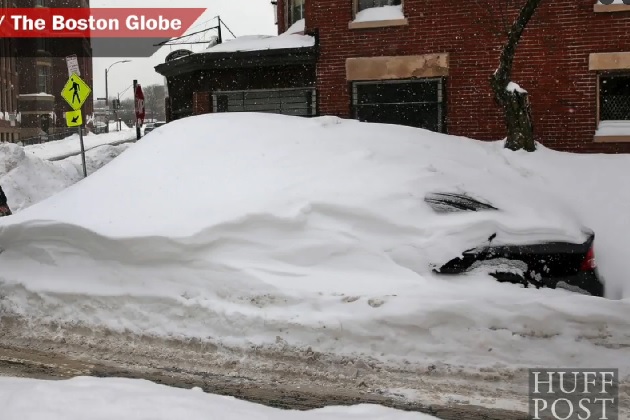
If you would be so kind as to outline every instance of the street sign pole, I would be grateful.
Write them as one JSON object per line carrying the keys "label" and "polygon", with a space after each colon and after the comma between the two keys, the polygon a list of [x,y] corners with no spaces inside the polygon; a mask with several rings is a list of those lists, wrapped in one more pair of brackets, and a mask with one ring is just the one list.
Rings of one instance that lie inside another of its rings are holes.
{"label": "street sign pole", "polygon": [[[68,127],[77,127],[80,141],[82,163],[83,167],[83,175],[87,178],[87,172],[85,152],[83,137],[83,129],[84,125],[82,107],[89,96],[91,92],[91,88],[78,76],[76,72],[73,72],[61,92],[61,95],[67,102],[73,110],[65,113],[66,117],[66,123]],[[68,66],[71,71],[70,59]]]}
{"label": "street sign pole", "polygon": [[[136,114],[135,118],[136,132],[137,140],[140,140],[141,136],[141,128],[138,122],[138,118]],[[137,114],[137,101],[135,96],[136,88],[137,90],[138,81],[133,79],[134,104],[134,109]]]}
{"label": "street sign pole", "polygon": [[[83,138],[83,125],[82,125],[78,127],[79,136],[80,140],[81,153],[84,179],[85,178],[87,177],[87,173],[86,160],[84,143]],[[81,120],[82,118],[82,111],[79,111],[81,115]]]}

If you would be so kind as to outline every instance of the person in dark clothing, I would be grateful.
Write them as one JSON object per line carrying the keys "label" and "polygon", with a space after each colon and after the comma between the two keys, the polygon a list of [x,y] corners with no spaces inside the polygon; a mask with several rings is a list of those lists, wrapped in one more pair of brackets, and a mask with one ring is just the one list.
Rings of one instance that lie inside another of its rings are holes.
{"label": "person in dark clothing", "polygon": [[7,203],[7,198],[1,186],[0,187],[0,217],[7,216],[11,215],[12,213]]}

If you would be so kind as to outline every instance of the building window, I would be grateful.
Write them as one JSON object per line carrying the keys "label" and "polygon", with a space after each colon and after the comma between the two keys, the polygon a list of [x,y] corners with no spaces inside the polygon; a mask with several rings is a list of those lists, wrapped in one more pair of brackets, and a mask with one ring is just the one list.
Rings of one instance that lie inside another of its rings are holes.
{"label": "building window", "polygon": [[290,26],[299,21],[300,20],[304,19],[305,7],[305,0],[288,0],[288,25]]}
{"label": "building window", "polygon": [[46,7],[47,0],[36,0],[35,3],[35,7]]}
{"label": "building window", "polygon": [[263,90],[233,91],[227,91],[215,92],[213,95],[213,107],[215,112],[261,112],[308,117],[316,115],[316,93],[314,88],[291,88],[289,89]]}
{"label": "building window", "polygon": [[600,102],[600,113],[599,117],[600,121],[613,120],[630,120],[630,74],[616,75],[600,76],[599,94]]}
{"label": "building window", "polygon": [[272,0],[271,3],[272,7],[273,5],[273,10],[275,22],[276,26],[278,23],[278,9],[277,0]]}
{"label": "building window", "polygon": [[50,68],[47,66],[38,66],[38,93],[50,93]]}
{"label": "building window", "polygon": [[445,117],[445,105],[444,82],[442,78],[434,79],[425,79],[367,82],[353,82],[352,87],[352,101],[354,118],[361,121],[379,123],[395,124],[422,128],[437,132],[446,132]]}
{"label": "building window", "polygon": [[618,141],[630,141],[630,73],[606,73],[598,75],[598,125],[595,134],[595,141],[611,142]]}
{"label": "building window", "polygon": [[49,51],[49,46],[48,39],[44,38],[37,38],[36,41],[36,47],[38,51],[42,51],[45,52]]}
{"label": "building window", "polygon": [[402,0],[357,0],[357,12],[367,9],[372,8],[386,6],[396,6],[402,4]]}

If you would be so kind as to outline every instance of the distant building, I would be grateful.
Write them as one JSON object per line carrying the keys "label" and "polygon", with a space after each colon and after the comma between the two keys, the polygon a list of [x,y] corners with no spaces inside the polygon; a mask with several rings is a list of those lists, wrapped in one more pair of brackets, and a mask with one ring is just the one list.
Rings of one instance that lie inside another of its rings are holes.
{"label": "distant building", "polygon": [[[17,61],[16,40],[7,38],[0,38],[0,141],[16,141],[19,136],[20,125],[17,116],[18,102],[17,98],[18,94],[18,72]],[[15,1],[2,0],[1,4],[3,8],[12,7],[16,7]]]}
{"label": "distant building", "polygon": [[[60,94],[69,77],[65,60],[65,56],[77,54],[81,75],[88,85],[92,85],[92,52],[90,38],[54,39],[23,39],[11,40],[15,45],[18,78],[17,79],[17,109],[20,121],[19,133],[22,140],[45,134],[53,134],[67,131],[63,114],[70,108]],[[34,7],[69,8],[89,8],[89,0],[14,0],[15,7],[28,8]],[[92,101],[86,101],[83,111],[85,115],[92,115]]]}

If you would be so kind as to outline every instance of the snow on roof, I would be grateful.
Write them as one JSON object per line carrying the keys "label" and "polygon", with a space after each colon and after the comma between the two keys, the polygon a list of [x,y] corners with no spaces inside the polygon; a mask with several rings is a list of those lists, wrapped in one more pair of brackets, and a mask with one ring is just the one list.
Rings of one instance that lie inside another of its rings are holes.
{"label": "snow on roof", "polygon": [[286,35],[299,33],[303,33],[305,29],[305,19],[300,19],[302,20],[297,21],[287,29],[287,31],[282,35]]}
{"label": "snow on roof", "polygon": [[386,5],[388,6],[375,7],[362,10],[356,14],[354,21],[355,22],[379,21],[386,20],[393,20],[404,19],[404,14],[401,5],[392,6]]}
{"label": "snow on roof", "polygon": [[54,95],[49,94],[45,93],[41,92],[43,93],[36,93],[22,94],[18,95],[21,97],[49,97],[54,98]]}
{"label": "snow on roof", "polygon": [[[227,40],[220,44],[211,47],[203,51],[203,53],[217,53],[232,52],[255,51],[279,49],[300,48],[315,46],[315,39],[311,36],[298,34],[288,31],[280,36],[258,35],[241,36],[231,40]],[[300,26],[293,25],[289,30],[299,32]]]}

